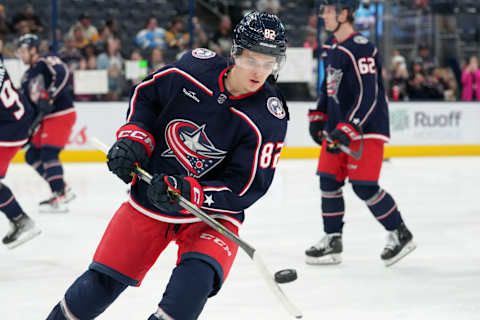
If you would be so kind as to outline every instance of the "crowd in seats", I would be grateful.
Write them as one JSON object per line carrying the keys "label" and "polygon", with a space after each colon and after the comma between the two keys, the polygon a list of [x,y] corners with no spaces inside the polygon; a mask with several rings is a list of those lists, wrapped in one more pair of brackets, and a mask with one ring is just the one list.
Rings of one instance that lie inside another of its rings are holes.
{"label": "crowd in seats", "polygon": [[[233,32],[233,26],[240,15],[250,8],[255,7],[259,10],[279,14],[287,25],[288,31],[295,35],[289,38],[289,45],[311,48],[315,58],[318,58],[317,16],[314,12],[315,1],[307,1],[305,6],[292,7],[292,2],[276,0],[258,0],[253,6],[252,1],[245,1],[245,7],[237,5],[225,11],[229,14],[220,14],[212,21],[200,21],[198,16],[191,18],[194,39],[190,39],[188,14],[189,12],[188,1],[176,1],[174,5],[164,0],[152,0],[160,11],[146,13],[143,22],[130,19],[119,19],[115,1],[103,11],[110,13],[104,16],[93,10],[82,12],[64,9],[65,14],[69,16],[77,13],[68,26],[60,26],[56,31],[57,47],[55,52],[74,70],[107,70],[109,94],[100,95],[78,95],[76,100],[89,101],[104,101],[124,99],[128,98],[132,86],[142,79],[126,79],[124,64],[128,59],[145,63],[148,74],[177,59],[191,47],[207,47],[221,55],[228,56],[231,48]],[[390,100],[397,101],[410,101],[433,100],[443,101],[460,100],[480,100],[480,70],[477,56],[472,56],[456,71],[439,65],[427,46],[420,46],[415,52],[415,56],[404,57],[399,50],[395,50],[393,56],[387,60],[383,75]],[[0,5],[0,39],[4,40],[4,57],[15,57],[15,40],[24,33],[36,33],[41,36],[40,51],[46,53],[52,49],[52,36],[48,29],[47,18],[37,13],[32,4],[27,3],[15,11],[7,12],[8,7]],[[306,91],[305,99],[315,99],[317,86],[313,82]],[[142,11],[134,5],[129,13],[121,12],[122,16]],[[213,5],[213,1],[204,1]],[[125,28],[131,31],[126,33]]]}

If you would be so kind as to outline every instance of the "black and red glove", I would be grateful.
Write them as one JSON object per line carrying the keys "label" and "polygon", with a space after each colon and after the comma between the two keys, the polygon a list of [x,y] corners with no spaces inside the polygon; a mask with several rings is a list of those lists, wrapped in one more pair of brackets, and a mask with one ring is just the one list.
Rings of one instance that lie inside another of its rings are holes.
{"label": "black and red glove", "polygon": [[312,138],[317,144],[321,145],[322,143],[323,136],[322,132],[325,124],[328,118],[326,113],[316,110],[314,110],[310,109],[308,114],[309,122],[309,131]]}
{"label": "black and red glove", "polygon": [[169,191],[175,192],[181,195],[192,203],[198,207],[202,206],[204,199],[203,191],[201,186],[195,178],[191,177],[176,175],[171,176],[160,174],[154,174],[152,178],[151,183],[148,187],[147,192],[147,197],[151,203],[164,212],[169,213],[181,212],[188,215],[188,211],[182,208],[178,203],[176,197],[171,195]]}
{"label": "black and red glove", "polygon": [[352,122],[341,122],[337,124],[335,129],[331,132],[329,136],[331,140],[327,145],[327,151],[334,154],[340,153],[341,151],[339,147],[340,143],[342,145],[349,146],[352,142],[357,139],[361,136],[361,131],[360,127]]}
{"label": "black and red glove", "polygon": [[107,155],[107,164],[110,171],[116,175],[126,183],[130,183],[132,180],[132,172],[134,172],[134,166],[138,165],[142,168],[146,168],[150,157],[154,149],[155,143],[153,136],[137,124],[129,123],[120,128],[117,132],[117,140],[110,149]]}

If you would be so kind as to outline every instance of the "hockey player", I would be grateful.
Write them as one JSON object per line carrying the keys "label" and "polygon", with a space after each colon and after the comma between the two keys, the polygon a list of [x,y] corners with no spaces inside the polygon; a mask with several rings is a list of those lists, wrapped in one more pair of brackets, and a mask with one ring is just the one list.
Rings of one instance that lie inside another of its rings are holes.
{"label": "hockey player", "polygon": [[[11,229],[1,242],[9,248],[13,248],[27,241],[40,234],[40,230],[36,227],[34,222],[21,208],[11,191],[1,180],[5,177],[9,164],[17,152],[26,143],[28,130],[32,123],[35,112],[25,97],[15,89],[8,74],[3,63],[3,58],[0,54],[0,209],[10,221]],[[0,39],[0,52],[3,44]]]}
{"label": "hockey player", "polygon": [[[148,320],[192,320],[198,318],[208,298],[217,294],[228,275],[239,247],[235,243],[181,208],[177,202],[169,198],[167,189],[174,189],[237,235],[244,218],[244,211],[266,193],[271,183],[287,129],[287,110],[277,90],[265,80],[270,76],[275,76],[285,59],[286,43],[284,26],[275,15],[253,12],[245,16],[235,28],[232,55],[234,65],[229,65],[228,60],[207,49],[198,49],[185,53],[180,60],[157,71],[132,89],[126,124],[117,131],[117,139],[107,155],[109,169],[126,183],[132,183],[130,197],[116,212],[105,232],[88,270],[74,282],[47,319],[93,319],[103,312],[127,286],[139,286],[148,270],[169,243],[175,241],[178,246],[178,261],[158,307]],[[134,164],[138,164],[154,175],[151,185],[131,176]]]}
{"label": "hockey player", "polygon": [[68,208],[66,204],[76,196],[64,182],[62,165],[59,159],[59,153],[67,143],[76,119],[76,114],[73,104],[73,94],[71,86],[70,72],[67,65],[58,57],[52,54],[39,55],[38,50],[39,40],[37,36],[32,34],[25,34],[18,41],[18,54],[25,64],[30,66],[22,80],[22,91],[34,106],[40,98],[50,104],[39,113],[34,121],[33,129],[30,133],[31,137],[25,157],[27,163],[33,167],[48,183],[53,195],[47,200],[40,202],[39,207],[40,212],[67,212]]}
{"label": "hockey player", "polygon": [[[309,114],[310,126],[309,130],[313,140],[322,146],[317,172],[320,177],[320,185],[322,201],[322,213],[325,235],[319,242],[306,251],[306,262],[310,264],[337,264],[341,262],[344,207],[342,188],[347,177],[352,185],[354,193],[364,201],[374,216],[388,232],[388,241],[380,257],[388,267],[415,249],[411,233],[407,228],[393,199],[378,183],[383,157],[384,143],[389,140],[389,126],[388,107],[382,82],[382,70],[378,51],[364,36],[355,32],[352,26],[355,12],[358,8],[358,0],[325,0],[322,10],[322,15],[326,30],[334,34],[323,45],[322,57],[326,73],[316,110],[310,110]],[[347,146],[353,150],[357,150],[362,142],[364,144],[362,157],[357,160],[341,151],[340,145]],[[329,137],[328,143],[325,136]]]}

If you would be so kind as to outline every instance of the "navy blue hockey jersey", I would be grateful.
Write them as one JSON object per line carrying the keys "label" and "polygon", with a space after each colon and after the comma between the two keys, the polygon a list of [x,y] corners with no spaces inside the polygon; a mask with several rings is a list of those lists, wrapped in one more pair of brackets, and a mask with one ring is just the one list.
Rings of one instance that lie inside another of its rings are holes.
{"label": "navy blue hockey jersey", "polygon": [[[147,168],[150,173],[163,173],[171,175],[188,175],[196,178],[203,188],[205,199],[202,209],[217,218],[226,219],[237,225],[244,220],[244,211],[265,194],[271,183],[286,133],[287,125],[286,111],[274,88],[266,82],[258,91],[241,96],[231,96],[224,88],[224,76],[228,71],[226,58],[219,56],[207,49],[196,49],[186,53],[178,62],[164,67],[133,88],[127,116],[127,122],[142,122],[155,139],[156,145]],[[199,221],[195,216],[178,213],[170,214],[161,212],[146,199],[147,184],[137,179],[132,186],[130,202],[136,209],[155,219],[175,223],[187,223]]]}
{"label": "navy blue hockey jersey", "polygon": [[29,128],[31,125],[35,116],[34,111],[27,99],[20,93],[15,88],[11,81],[3,62],[3,58],[0,54],[0,147],[20,146],[26,143]]}
{"label": "navy blue hockey jersey", "polygon": [[53,99],[55,108],[53,109],[51,113],[56,113],[68,109],[73,108],[73,99],[74,99],[72,87],[71,74],[67,65],[57,56],[53,54],[47,54],[39,57],[39,59],[24,73],[22,80],[22,91],[32,104],[36,104],[39,98],[40,90],[44,89],[48,91]]}
{"label": "navy blue hockey jersey", "polygon": [[322,54],[326,77],[323,82],[317,108],[328,115],[327,123],[324,130],[331,132],[339,122],[351,121],[360,125],[363,130],[365,139],[374,138],[389,141],[389,120],[387,99],[385,95],[382,79],[382,68],[378,50],[361,34],[355,33],[341,43],[337,43],[333,36],[324,43]]}

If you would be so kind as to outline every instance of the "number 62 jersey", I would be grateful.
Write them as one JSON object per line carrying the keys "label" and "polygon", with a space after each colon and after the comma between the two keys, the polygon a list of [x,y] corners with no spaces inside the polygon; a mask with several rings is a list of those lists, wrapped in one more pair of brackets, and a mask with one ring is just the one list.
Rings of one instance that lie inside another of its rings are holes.
{"label": "number 62 jersey", "polygon": [[328,132],[333,131],[339,122],[352,122],[362,127],[365,139],[372,139],[389,140],[389,121],[387,100],[383,86],[381,60],[377,49],[362,34],[355,33],[339,44],[333,36],[323,44],[322,56],[325,69],[325,78],[323,82],[318,103],[317,110],[327,114],[327,123],[324,129]]}
{"label": "number 62 jersey", "polygon": [[[208,214],[218,219],[225,219],[239,226],[244,218],[244,210],[250,206],[265,194],[271,183],[284,141],[287,127],[287,112],[275,89],[266,82],[258,91],[240,96],[233,96],[226,91],[224,81],[228,68],[227,59],[207,49],[196,49],[187,53],[177,62],[161,69],[136,86],[132,92],[127,118],[127,122],[140,123],[154,136],[156,145],[146,169],[151,173],[192,176],[198,180],[204,192],[204,202],[201,208]],[[144,214],[158,220],[174,223],[189,223],[200,221],[195,216],[179,213],[161,212],[150,203],[146,197],[147,183],[136,180],[132,187],[130,204]]]}
{"label": "number 62 jersey", "polygon": [[34,111],[33,109],[25,97],[16,90],[10,78],[3,62],[3,58],[0,54],[0,147],[10,147],[21,146],[27,142],[28,137],[27,137],[29,128],[33,121],[34,115]]}

